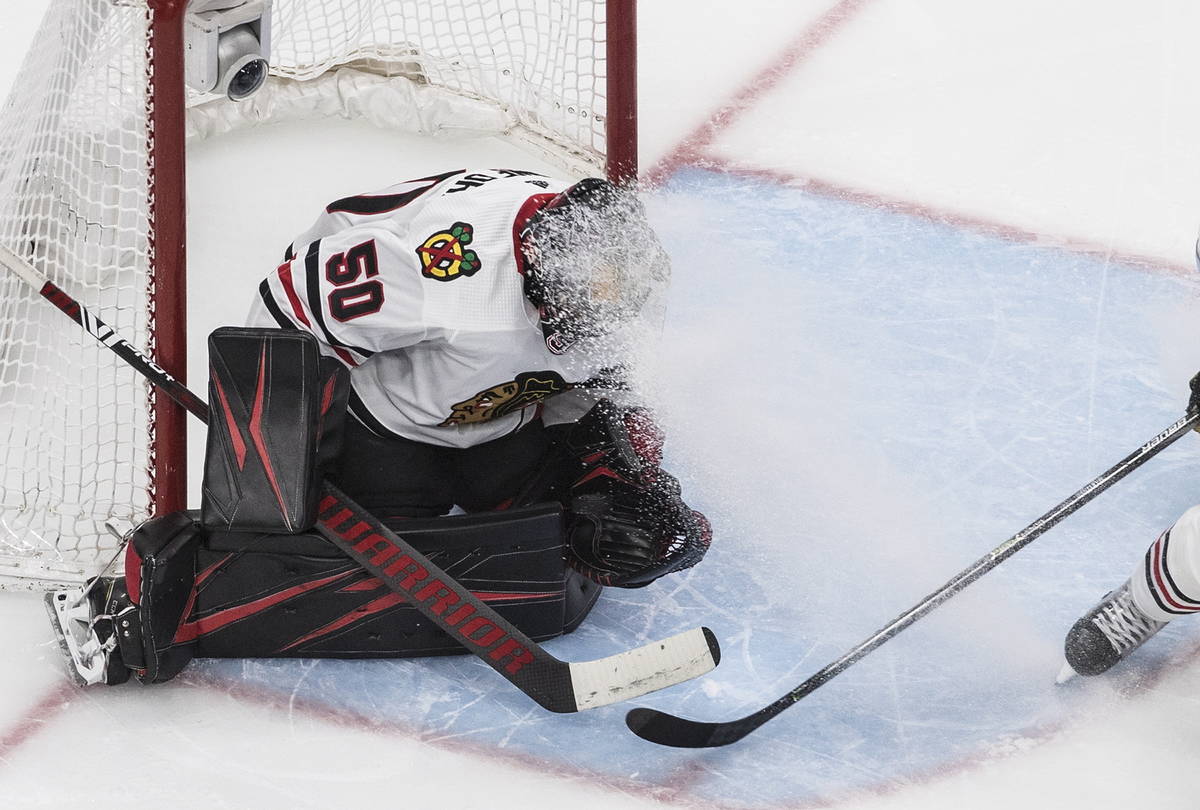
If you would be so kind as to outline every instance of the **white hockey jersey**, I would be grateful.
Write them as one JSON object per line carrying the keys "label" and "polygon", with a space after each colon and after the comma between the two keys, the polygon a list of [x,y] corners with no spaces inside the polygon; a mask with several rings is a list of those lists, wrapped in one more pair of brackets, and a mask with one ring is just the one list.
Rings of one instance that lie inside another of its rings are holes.
{"label": "white hockey jersey", "polygon": [[372,431],[442,446],[471,447],[514,431],[534,418],[545,400],[600,370],[569,356],[571,349],[547,344],[535,307],[525,298],[518,232],[528,218],[571,182],[518,170],[461,170],[397,184],[383,190],[332,202],[311,227],[290,245],[283,263],[262,282],[248,321],[250,325],[302,329],[316,336],[324,352],[351,367],[351,412]]}

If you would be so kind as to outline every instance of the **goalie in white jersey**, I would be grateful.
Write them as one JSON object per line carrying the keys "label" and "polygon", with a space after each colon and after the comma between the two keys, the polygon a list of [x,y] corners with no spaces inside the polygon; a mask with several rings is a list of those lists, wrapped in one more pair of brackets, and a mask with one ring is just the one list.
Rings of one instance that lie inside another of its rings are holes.
{"label": "goalie in white jersey", "polygon": [[[623,387],[614,331],[626,330],[668,276],[668,261],[635,195],[595,178],[574,183],[516,170],[459,170],[336,201],[288,248],[284,261],[260,285],[248,328],[220,328],[209,337],[211,419],[199,520],[186,510],[157,517],[139,526],[128,542],[123,576],[99,576],[86,587],[47,595],[52,621],[80,683],[163,682],[175,677],[193,657],[401,657],[463,653],[465,632],[453,638],[427,619],[407,592],[378,593],[388,585],[312,532],[321,480],[326,477],[412,542],[535,642],[571,631],[585,619],[604,585],[638,587],[699,562],[710,544],[709,522],[683,502],[677,480],[661,468],[661,436],[645,409],[600,398]],[[454,507],[486,514],[441,518]]]}
{"label": "goalie in white jersey", "polygon": [[597,399],[595,388],[619,388],[618,358],[596,356],[602,338],[634,320],[646,301],[669,278],[669,262],[634,195],[595,177],[576,183],[519,170],[458,170],[335,201],[287,250],[284,262],[261,283],[248,323],[304,331],[315,335],[324,352],[351,368],[350,414],[344,453],[333,478],[349,495],[386,520],[441,515],[457,505],[470,513],[552,499],[565,503],[572,565],[602,584],[638,586],[697,561],[709,543],[708,521],[682,503],[676,480],[661,469],[661,438],[645,411]]}

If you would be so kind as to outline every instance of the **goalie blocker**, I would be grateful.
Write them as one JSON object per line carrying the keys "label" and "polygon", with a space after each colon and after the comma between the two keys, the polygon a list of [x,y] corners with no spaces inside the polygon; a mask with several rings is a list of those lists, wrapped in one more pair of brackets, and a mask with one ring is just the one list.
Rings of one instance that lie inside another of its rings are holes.
{"label": "goalie blocker", "polygon": [[[320,356],[310,336],[292,331],[221,328],[210,337],[212,407],[201,510],[158,517],[138,527],[127,548],[124,577],[95,579],[86,589],[51,593],[46,599],[61,641],[81,683],[120,683],[134,672],[143,683],[163,682],[177,675],[193,657],[292,657],[387,658],[463,653],[464,647],[314,530],[317,494],[324,473],[341,451],[342,421],[348,388],[342,366]],[[575,475],[582,465],[619,485],[615,498],[607,484],[596,501],[661,505],[673,487],[653,483],[667,476],[628,447],[611,437],[613,410],[603,407],[563,433],[538,480],[525,487],[516,507],[499,512],[403,521],[393,525],[415,547],[536,642],[572,631],[584,620],[602,590],[592,564],[602,559],[564,561],[564,538],[604,558],[605,536],[616,536],[615,547],[636,547],[616,578],[635,586],[696,562],[707,547],[707,523],[680,503],[665,521],[657,521],[658,536],[629,523],[621,511],[613,520],[592,511],[570,518],[555,497],[570,504],[591,491]],[[620,476],[595,461],[595,451],[619,459]],[[638,468],[647,485],[636,486]]]}

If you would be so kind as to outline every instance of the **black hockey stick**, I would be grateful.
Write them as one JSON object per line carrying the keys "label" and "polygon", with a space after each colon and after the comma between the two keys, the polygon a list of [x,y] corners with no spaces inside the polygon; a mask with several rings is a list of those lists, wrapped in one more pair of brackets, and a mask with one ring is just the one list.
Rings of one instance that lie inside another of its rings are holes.
{"label": "black hockey stick", "polygon": [[[543,707],[554,712],[574,712],[619,702],[699,676],[715,668],[720,656],[717,640],[708,628],[695,628],[651,644],[591,662],[569,663],[555,658],[378,520],[326,481],[322,488],[317,528],[320,534],[413,604],[420,612]],[[53,283],[40,277],[30,265],[0,244],[0,263],[11,271],[207,425],[210,413],[207,404]]]}
{"label": "black hockey stick", "polygon": [[703,722],[690,720],[655,710],[640,708],[630,711],[625,719],[629,728],[643,739],[663,745],[688,748],[718,747],[736,742],[815,690],[949,599],[1131,472],[1200,423],[1199,413],[1183,417],[1108,470],[996,548],[856,647],[771,704],[745,717],[727,722]]}

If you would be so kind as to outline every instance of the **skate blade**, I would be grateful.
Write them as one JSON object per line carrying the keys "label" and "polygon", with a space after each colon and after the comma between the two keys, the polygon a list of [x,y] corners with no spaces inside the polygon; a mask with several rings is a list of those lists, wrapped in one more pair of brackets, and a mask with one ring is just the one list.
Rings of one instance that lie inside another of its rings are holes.
{"label": "skate blade", "polygon": [[1078,674],[1069,664],[1065,662],[1056,677],[1055,682],[1058,686],[1064,684],[1078,676]]}
{"label": "skate blade", "polygon": [[62,652],[66,660],[64,668],[76,685],[85,687],[90,684],[81,674],[75,664],[75,658],[72,651],[72,645],[68,640],[63,624],[63,617],[60,611],[61,591],[51,591],[44,594],[44,604],[49,615],[50,622]]}

